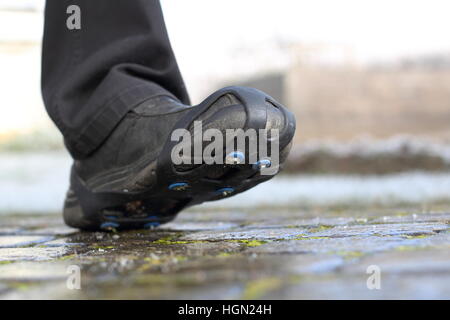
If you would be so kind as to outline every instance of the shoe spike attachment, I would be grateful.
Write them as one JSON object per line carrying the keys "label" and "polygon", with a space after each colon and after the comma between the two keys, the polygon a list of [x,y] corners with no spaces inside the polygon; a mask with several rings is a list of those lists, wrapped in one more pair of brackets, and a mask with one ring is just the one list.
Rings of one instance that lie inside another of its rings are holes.
{"label": "shoe spike attachment", "polygon": [[262,169],[270,167],[272,163],[271,162],[269,159],[262,159],[253,164],[253,169],[259,171]]}
{"label": "shoe spike attachment", "polygon": [[174,183],[170,185],[169,185],[168,189],[170,190],[177,191],[185,191],[189,186],[189,184],[184,182],[177,182],[179,183]]}
{"label": "shoe spike attachment", "polygon": [[236,165],[239,164],[244,163],[245,159],[245,155],[242,152],[238,151],[234,151],[230,153],[225,157],[225,163],[228,164]]}

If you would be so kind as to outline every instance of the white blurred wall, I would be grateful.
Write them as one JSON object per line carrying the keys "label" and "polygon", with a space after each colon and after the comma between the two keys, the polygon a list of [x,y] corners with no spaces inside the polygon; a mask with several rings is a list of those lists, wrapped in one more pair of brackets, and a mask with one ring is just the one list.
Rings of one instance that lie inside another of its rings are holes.
{"label": "white blurred wall", "polygon": [[[213,89],[226,79],[239,79],[248,77],[254,74],[289,68],[290,56],[286,48],[291,42],[314,46],[321,45],[331,48],[344,46],[352,52],[352,57],[357,63],[361,63],[429,52],[450,51],[450,40],[448,33],[450,22],[448,15],[450,4],[449,0],[380,0],[376,1],[364,0],[318,0],[314,1],[302,0],[226,0],[161,0],[173,47],[194,103],[198,102]],[[40,45],[43,19],[42,12],[44,0],[0,0],[0,85],[2,89],[2,115],[0,119],[0,134],[13,130],[28,130],[34,127],[52,127],[42,106],[39,89]]]}
{"label": "white blurred wall", "polygon": [[41,10],[42,1],[24,1],[20,0],[12,1],[0,0],[0,81],[2,105],[2,115],[0,119],[0,135],[4,135],[9,133],[29,131],[38,128],[50,126],[50,122],[45,112],[40,93],[40,60],[42,25],[43,21]]}

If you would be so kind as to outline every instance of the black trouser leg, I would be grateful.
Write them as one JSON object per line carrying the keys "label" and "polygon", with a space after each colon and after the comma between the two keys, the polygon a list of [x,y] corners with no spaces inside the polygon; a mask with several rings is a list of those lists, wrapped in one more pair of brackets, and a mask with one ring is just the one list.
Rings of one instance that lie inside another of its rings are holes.
{"label": "black trouser leg", "polygon": [[[169,42],[159,2],[155,0],[47,0],[45,15],[42,68],[42,92],[47,111],[64,136],[66,145],[74,158],[85,158],[102,143],[126,113],[139,103],[166,90],[178,97],[183,103],[189,103],[187,93]],[[66,24],[69,15],[66,9],[71,5],[77,5],[81,10],[81,29],[69,30]]]}

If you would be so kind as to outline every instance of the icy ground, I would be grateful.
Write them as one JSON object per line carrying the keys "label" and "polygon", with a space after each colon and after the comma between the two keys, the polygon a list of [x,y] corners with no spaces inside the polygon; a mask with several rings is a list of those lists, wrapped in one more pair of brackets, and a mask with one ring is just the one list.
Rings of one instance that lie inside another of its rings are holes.
{"label": "icy ground", "polygon": [[[280,176],[241,195],[185,211],[174,221],[155,229],[124,232],[81,232],[64,226],[60,212],[62,201],[67,188],[70,158],[61,152],[38,154],[0,153],[0,299],[63,299],[67,298],[80,299],[165,299],[169,298],[194,299],[343,299],[450,299],[450,173],[413,172],[381,176],[304,175]],[[368,286],[368,269],[376,266],[381,276],[378,290]],[[71,290],[69,274],[74,267],[80,269],[80,290]]]}
{"label": "icy ground", "polygon": [[[205,208],[220,207],[232,207],[277,206],[330,205],[350,203],[362,205],[397,203],[425,204],[431,202],[450,199],[450,173],[407,172],[403,173],[378,176],[372,175],[367,176],[333,175],[282,175],[247,192],[229,199],[204,205]],[[68,186],[69,174],[71,160],[65,152],[48,152],[46,153],[0,153],[0,213],[38,213],[59,212]]]}

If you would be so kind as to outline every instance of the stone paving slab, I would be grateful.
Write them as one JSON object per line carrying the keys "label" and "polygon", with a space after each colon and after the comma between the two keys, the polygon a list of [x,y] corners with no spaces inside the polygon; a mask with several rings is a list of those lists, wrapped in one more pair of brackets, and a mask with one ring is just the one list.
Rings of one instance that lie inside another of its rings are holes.
{"label": "stone paving slab", "polygon": [[4,248],[0,249],[0,262],[4,262],[1,264],[6,264],[7,262],[18,261],[39,261],[50,260],[61,256],[67,252],[66,248],[51,248],[43,247],[45,248],[35,247],[29,247],[25,248]]}
{"label": "stone paving slab", "polygon": [[67,277],[67,264],[61,263],[54,263],[53,261],[39,262],[20,261],[18,262],[0,265],[0,281],[21,281],[25,282],[36,281],[45,281],[58,279],[65,280]]}
{"label": "stone paving slab", "polygon": [[33,245],[44,242],[46,242],[52,239],[52,237],[48,236],[44,237],[40,236],[24,236],[20,235],[14,236],[15,235],[11,236],[1,236],[0,239],[0,248],[6,248],[21,247]]}
{"label": "stone paving slab", "polygon": [[[184,213],[175,221],[156,229],[117,233],[81,232],[64,226],[61,217],[52,215],[0,216],[0,299],[55,299],[106,299],[110,298],[139,299],[257,299],[264,298],[287,299],[339,299],[344,298],[391,299],[395,298],[450,299],[450,210],[425,212],[408,208],[286,208],[258,210],[217,210],[201,209]],[[376,265],[381,270],[381,290],[369,290],[366,283],[369,276],[366,268]],[[81,290],[72,290],[66,285],[74,266],[80,269]]]}

